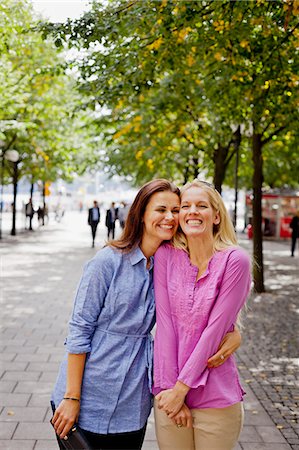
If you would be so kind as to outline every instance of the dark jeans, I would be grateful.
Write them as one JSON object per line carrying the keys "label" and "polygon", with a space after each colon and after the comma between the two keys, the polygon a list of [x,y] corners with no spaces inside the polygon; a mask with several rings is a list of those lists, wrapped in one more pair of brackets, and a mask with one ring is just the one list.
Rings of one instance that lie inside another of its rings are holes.
{"label": "dark jeans", "polygon": [[90,226],[91,226],[92,237],[93,241],[94,242],[96,235],[97,228],[98,224],[98,222],[91,222]]}
{"label": "dark jeans", "polygon": [[[95,433],[85,430],[81,429],[91,446],[95,450],[141,450],[145,435],[147,423],[143,428],[137,431],[111,434],[99,434]],[[65,450],[64,449],[59,441],[58,436],[56,435],[59,447],[61,450]],[[51,401],[51,406],[54,414],[55,406]]]}
{"label": "dark jeans", "polygon": [[107,231],[107,238],[109,239],[111,233],[112,237],[113,240],[115,237],[115,224],[113,224],[107,227],[108,228]]}
{"label": "dark jeans", "polygon": [[130,432],[111,434],[98,434],[94,433],[84,430],[82,430],[90,443],[94,450],[141,450],[144,439],[146,428],[146,424],[141,430]]}
{"label": "dark jeans", "polygon": [[292,236],[291,252],[291,255],[294,256],[295,249],[297,240],[297,236]]}

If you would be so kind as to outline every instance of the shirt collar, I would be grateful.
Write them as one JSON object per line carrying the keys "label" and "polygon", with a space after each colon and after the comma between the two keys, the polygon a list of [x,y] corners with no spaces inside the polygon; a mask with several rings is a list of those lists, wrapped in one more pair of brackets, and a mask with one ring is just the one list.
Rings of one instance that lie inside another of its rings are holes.
{"label": "shirt collar", "polygon": [[[146,260],[146,258],[141,250],[139,246],[137,247],[131,251],[130,256],[130,260],[132,265],[135,265],[139,263],[142,259]],[[151,256],[150,259],[150,265],[149,270],[152,269],[153,265],[153,256]]]}

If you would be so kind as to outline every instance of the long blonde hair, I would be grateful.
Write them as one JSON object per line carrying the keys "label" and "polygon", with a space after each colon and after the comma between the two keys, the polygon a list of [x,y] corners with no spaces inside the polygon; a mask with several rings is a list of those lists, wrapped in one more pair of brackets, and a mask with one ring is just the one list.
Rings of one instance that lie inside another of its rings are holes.
{"label": "long blonde hair", "polygon": [[[233,225],[221,196],[215,188],[210,184],[206,182],[195,179],[195,180],[184,185],[181,189],[181,198],[185,191],[193,187],[199,188],[203,190],[207,193],[210,203],[214,211],[219,214],[220,220],[219,224],[213,226],[214,247],[214,251],[220,251],[232,246],[237,246],[237,240],[235,231]],[[172,241],[174,247],[182,249],[189,253],[187,239],[180,227],[179,227]]]}

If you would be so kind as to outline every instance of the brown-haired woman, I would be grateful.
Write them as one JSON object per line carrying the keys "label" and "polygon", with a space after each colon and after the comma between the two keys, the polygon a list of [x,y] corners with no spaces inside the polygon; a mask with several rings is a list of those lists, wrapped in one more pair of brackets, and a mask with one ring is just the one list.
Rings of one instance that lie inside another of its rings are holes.
{"label": "brown-haired woman", "polygon": [[120,239],[111,242],[97,253],[95,257],[86,265],[76,296],[67,339],[67,353],[61,365],[52,397],[52,406],[55,411],[52,421],[57,434],[62,438],[66,436],[72,425],[77,422],[90,443],[92,449],[140,449],[143,442],[147,420],[152,406],[151,385],[152,359],[152,341],[150,333],[155,321],[155,309],[153,287],[153,255],[161,243],[172,238],[178,226],[178,215],[180,206],[179,189],[168,180],[158,179],[145,184],[139,191],[129,211],[124,231]]}

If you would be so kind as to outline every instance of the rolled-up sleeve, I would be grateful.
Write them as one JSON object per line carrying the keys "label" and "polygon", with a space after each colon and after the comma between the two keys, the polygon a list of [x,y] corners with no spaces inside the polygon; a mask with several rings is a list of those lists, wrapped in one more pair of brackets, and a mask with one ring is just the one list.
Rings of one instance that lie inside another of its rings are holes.
{"label": "rolled-up sleeve", "polygon": [[113,274],[113,260],[109,257],[109,253],[101,250],[93,259],[86,264],[76,294],[71,318],[69,322],[69,332],[66,343],[66,348],[68,352],[74,354],[89,353],[91,349],[91,342],[99,316],[103,307]]}

